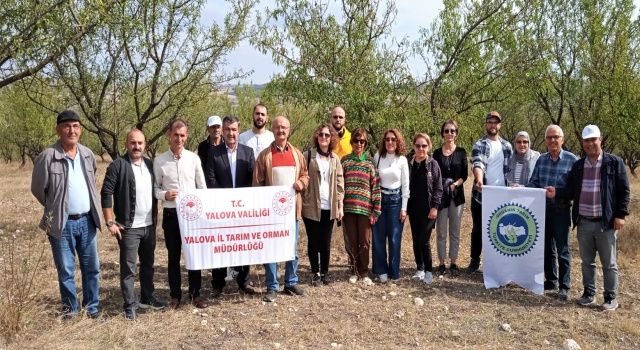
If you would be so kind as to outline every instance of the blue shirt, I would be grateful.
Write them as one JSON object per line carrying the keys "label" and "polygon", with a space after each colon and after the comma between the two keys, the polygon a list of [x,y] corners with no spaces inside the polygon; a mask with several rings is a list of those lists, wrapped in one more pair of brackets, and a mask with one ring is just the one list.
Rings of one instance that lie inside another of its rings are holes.
{"label": "blue shirt", "polygon": [[78,150],[74,160],[65,154],[65,158],[68,164],[68,171],[67,175],[68,179],[68,194],[69,196],[67,212],[71,215],[88,213],[91,209],[89,192],[82,165],[82,156]]}
{"label": "blue shirt", "polygon": [[[551,185],[557,189],[565,189],[567,186],[567,177],[573,165],[578,159],[578,157],[572,153],[561,149],[558,159],[555,162],[551,157],[550,153],[545,153],[540,156],[537,161],[527,187],[543,188]],[[551,204],[555,204],[556,202],[555,198],[551,199],[547,198],[547,203]]]}

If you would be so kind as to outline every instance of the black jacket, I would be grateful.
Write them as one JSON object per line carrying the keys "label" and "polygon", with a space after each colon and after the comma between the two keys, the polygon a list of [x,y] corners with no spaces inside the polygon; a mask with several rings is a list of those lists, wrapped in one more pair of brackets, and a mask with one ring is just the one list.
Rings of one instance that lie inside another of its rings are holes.
{"label": "black jacket", "polygon": [[[208,188],[234,188],[231,173],[230,165],[227,153],[227,149],[226,144],[222,143],[209,150],[207,162],[207,167],[205,170],[205,177]],[[250,147],[241,144],[237,144],[236,169],[236,179],[235,188],[252,186],[252,179],[255,162],[253,151]]]}
{"label": "black jacket", "polygon": [[435,159],[440,167],[443,184],[443,196],[441,204],[441,208],[448,208],[452,198],[456,207],[464,203],[465,203],[464,189],[463,185],[456,188],[451,197],[451,195],[444,185],[447,179],[451,179],[453,181],[457,181],[458,179],[462,179],[463,183],[467,180],[468,174],[468,162],[465,148],[457,147],[456,148],[450,157],[450,162],[449,167],[445,167],[445,158],[441,148],[436,149],[433,154],[433,159]]}
{"label": "black jacket", "polygon": [[[607,230],[613,228],[613,222],[614,218],[624,219],[629,213],[628,207],[630,199],[630,190],[629,183],[624,163],[622,159],[614,155],[607,153],[603,153],[601,169],[601,175],[600,190],[602,210],[602,228]],[[579,203],[582,187],[585,157],[574,163],[568,177],[568,185],[566,189],[567,193],[558,193],[560,195],[573,200],[572,217],[574,226],[578,224],[579,214]]]}
{"label": "black jacket", "polygon": [[[125,155],[116,159],[108,166],[102,188],[101,193],[101,203],[103,208],[110,208],[113,206],[115,220],[126,228],[130,228],[132,224],[135,213],[136,189],[135,177],[131,165],[131,161],[128,155]],[[143,158],[146,166],[150,173],[151,177],[151,188],[153,188],[155,180],[152,161],[146,158]],[[152,203],[152,213],[154,226],[157,221],[157,201],[153,196],[153,190],[151,191]]]}

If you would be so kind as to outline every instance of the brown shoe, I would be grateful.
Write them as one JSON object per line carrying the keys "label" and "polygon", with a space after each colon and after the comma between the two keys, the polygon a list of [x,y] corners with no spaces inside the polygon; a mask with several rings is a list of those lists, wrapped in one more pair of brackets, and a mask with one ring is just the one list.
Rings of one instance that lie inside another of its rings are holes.
{"label": "brown shoe", "polygon": [[180,299],[176,298],[171,298],[169,305],[169,308],[173,310],[177,309],[180,305]]}
{"label": "brown shoe", "polygon": [[208,307],[209,306],[205,300],[201,297],[199,296],[194,298],[193,297],[192,303],[196,308],[203,309]]}
{"label": "brown shoe", "polygon": [[257,294],[257,292],[252,286],[248,285],[246,286],[238,288],[245,294],[248,295],[253,295]]}

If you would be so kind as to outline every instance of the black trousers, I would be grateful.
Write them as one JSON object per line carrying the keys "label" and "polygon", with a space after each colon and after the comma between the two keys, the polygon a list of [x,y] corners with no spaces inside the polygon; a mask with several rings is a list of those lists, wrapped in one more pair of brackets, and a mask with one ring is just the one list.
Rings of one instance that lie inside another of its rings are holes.
{"label": "black trousers", "polygon": [[334,220],[330,219],[330,210],[321,210],[320,222],[303,217],[303,219],[308,237],[307,249],[311,267],[311,272],[314,273],[327,274],[329,265],[332,234]]}
{"label": "black trousers", "polygon": [[[212,269],[212,288],[222,291],[226,284],[227,268],[223,268]],[[243,266],[233,267],[234,270],[238,272],[236,279],[239,289],[244,290],[248,286],[249,282],[250,266],[248,265]]]}
{"label": "black trousers", "polygon": [[472,261],[479,263],[482,251],[482,205],[472,198],[471,201],[472,228],[471,235],[471,243],[470,256]]}
{"label": "black trousers", "polygon": [[154,257],[156,242],[155,226],[151,225],[144,227],[128,229],[120,232],[122,237],[118,242],[120,250],[119,258],[120,266],[120,281],[121,289],[124,301],[123,307],[127,309],[135,307],[137,301],[134,290],[134,285],[136,277],[136,264],[138,257],[140,262],[140,270],[139,274],[141,287],[140,300],[145,303],[153,300],[154,286],[153,282],[154,268]]}
{"label": "black trousers", "polygon": [[[168,253],[168,276],[171,298],[182,299],[180,262],[181,256],[181,239],[177,213],[175,208],[165,208],[163,211],[163,221],[162,225],[165,237],[165,243]],[[201,270],[188,270],[189,296],[193,298],[200,296],[201,282]]]}
{"label": "black trousers", "polygon": [[428,211],[420,212],[408,213],[411,228],[414,254],[417,270],[421,270],[427,272],[431,272],[433,268],[432,265],[432,258],[430,242],[431,236],[436,220],[432,220],[428,219]]}

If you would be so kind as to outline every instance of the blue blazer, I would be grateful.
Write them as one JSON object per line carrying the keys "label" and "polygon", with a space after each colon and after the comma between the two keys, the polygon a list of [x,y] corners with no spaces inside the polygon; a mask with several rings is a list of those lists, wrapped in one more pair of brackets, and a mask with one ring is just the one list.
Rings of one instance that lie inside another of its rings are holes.
{"label": "blue blazer", "polygon": [[237,144],[236,171],[235,187],[233,184],[230,165],[227,153],[227,149],[226,144],[222,143],[210,149],[209,149],[207,162],[205,172],[206,183],[208,188],[225,188],[252,187],[252,178],[255,162],[253,151],[250,147],[241,144]]}

